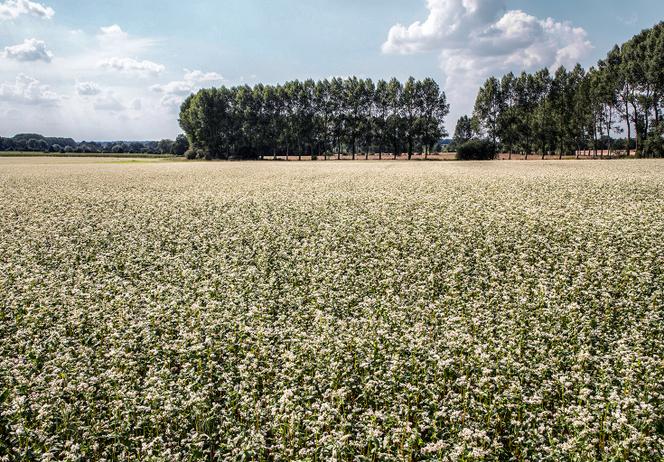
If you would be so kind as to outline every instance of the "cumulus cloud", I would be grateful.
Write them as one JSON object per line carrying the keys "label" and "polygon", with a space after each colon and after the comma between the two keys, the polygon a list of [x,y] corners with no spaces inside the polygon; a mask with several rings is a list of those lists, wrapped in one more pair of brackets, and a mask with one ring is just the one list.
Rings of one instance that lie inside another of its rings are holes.
{"label": "cumulus cloud", "polygon": [[0,20],[12,20],[24,15],[29,15],[46,19],[50,19],[55,13],[53,9],[40,3],[27,0],[6,0],[0,4]]}
{"label": "cumulus cloud", "polygon": [[75,86],[77,94],[80,96],[95,96],[101,93],[102,90],[98,84],[94,82],[77,82]]}
{"label": "cumulus cloud", "polygon": [[382,46],[383,53],[408,54],[431,51],[439,52],[441,68],[446,77],[446,89],[453,105],[458,104],[464,106],[471,105],[478,87],[488,76],[512,71],[531,70],[543,67],[556,68],[561,65],[572,66],[587,55],[592,48],[585,30],[566,22],[560,22],[549,18],[541,19],[520,10],[506,10],[505,0],[427,0],[429,15],[423,22],[418,21],[406,26],[397,23],[389,30],[387,39]]}
{"label": "cumulus cloud", "polygon": [[205,72],[198,70],[191,70],[185,69],[183,80],[172,81],[165,84],[152,85],[151,89],[153,92],[162,93],[161,104],[166,107],[171,108],[178,108],[186,96],[205,86],[206,83],[216,82],[220,82],[224,80],[223,76],[215,72]]}
{"label": "cumulus cloud", "polygon": [[0,84],[0,100],[8,101],[16,103],[48,106],[57,105],[62,98],[50,89],[49,85],[44,85],[38,80],[24,74],[19,74],[16,78],[15,82],[11,83],[4,83]]}
{"label": "cumulus cloud", "polygon": [[53,56],[52,52],[48,50],[47,46],[43,41],[32,38],[31,39],[27,39],[21,44],[5,47],[2,55],[4,58],[30,62],[39,61],[49,62],[52,60]]}
{"label": "cumulus cloud", "polygon": [[462,47],[467,44],[466,39],[474,34],[479,29],[485,28],[493,22],[504,8],[504,1],[500,0],[427,0],[427,6],[430,14],[424,22],[417,21],[407,27],[401,24],[397,24],[390,29],[387,40],[382,47],[384,53],[401,53],[406,54],[416,52]]}
{"label": "cumulus cloud", "polygon": [[145,60],[140,61],[132,58],[122,57],[113,57],[101,61],[98,63],[99,67],[126,73],[134,74],[143,76],[150,75],[157,75],[165,70],[165,66],[151,61]]}

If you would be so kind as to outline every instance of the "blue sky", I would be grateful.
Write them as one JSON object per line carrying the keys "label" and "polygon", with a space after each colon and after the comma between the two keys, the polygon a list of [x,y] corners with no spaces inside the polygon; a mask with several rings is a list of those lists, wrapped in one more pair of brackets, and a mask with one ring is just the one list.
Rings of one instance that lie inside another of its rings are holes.
{"label": "blue sky", "polygon": [[579,63],[592,65],[612,47],[664,18],[663,0],[631,0],[626,8],[624,0],[329,0],[262,0],[194,0],[186,2],[146,0],[91,1],[87,0],[0,0],[0,136],[27,131],[85,139],[153,139],[177,135],[177,105],[187,93],[205,86],[263,82],[275,83],[290,79],[355,75],[374,78],[434,77],[446,91],[453,107],[447,124],[450,132],[458,115],[470,112],[477,87],[488,75]]}

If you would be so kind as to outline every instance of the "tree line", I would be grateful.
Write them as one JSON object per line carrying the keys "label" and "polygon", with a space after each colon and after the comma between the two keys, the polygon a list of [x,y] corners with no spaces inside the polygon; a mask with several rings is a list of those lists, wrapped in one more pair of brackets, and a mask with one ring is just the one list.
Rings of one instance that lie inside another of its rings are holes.
{"label": "tree line", "polygon": [[77,142],[71,138],[51,137],[31,133],[29,134],[18,134],[10,138],[0,137],[0,151],[31,152],[58,153],[117,153],[152,154],[169,154],[181,156],[189,149],[189,143],[187,137],[181,134],[177,136],[175,140],[165,139],[158,141],[114,141],[108,142],[86,141]]}
{"label": "tree line", "polygon": [[212,88],[204,89],[188,97],[181,106],[179,121],[191,144],[187,157],[214,159],[298,156],[325,157],[350,153],[354,159],[359,152],[366,157],[375,152],[381,159],[384,152],[396,157],[405,151],[410,159],[415,152],[428,153],[445,134],[444,118],[450,113],[446,95],[432,78],[417,80],[411,77],[404,84],[396,79],[377,81],[351,77],[343,79],[292,81],[279,85],[264,85]]}
{"label": "tree line", "polygon": [[[499,79],[493,77],[488,79],[478,92],[472,117],[464,116],[457,123],[454,138],[454,145],[460,145],[474,138],[487,138],[496,150],[514,153],[550,155],[555,153],[559,156],[587,151],[597,154],[598,150],[634,149],[639,156],[664,156],[664,124],[661,119],[664,106],[664,22],[650,29],[645,30],[621,46],[615,46],[604,59],[587,71],[578,65],[571,70],[560,67],[552,75],[547,68],[531,74],[524,72],[517,76],[510,73]],[[616,145],[613,135],[626,133],[626,138]]]}

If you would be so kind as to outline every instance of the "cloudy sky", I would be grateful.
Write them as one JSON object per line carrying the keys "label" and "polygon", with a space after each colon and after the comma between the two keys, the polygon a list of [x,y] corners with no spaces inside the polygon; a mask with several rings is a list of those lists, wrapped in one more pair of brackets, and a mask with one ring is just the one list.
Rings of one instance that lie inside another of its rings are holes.
{"label": "cloudy sky", "polygon": [[141,139],[173,138],[178,133],[177,108],[182,99],[193,90],[207,86],[281,82],[285,80],[353,75],[375,78],[434,77],[446,91],[453,107],[447,126],[451,130],[457,117],[471,110],[477,87],[488,75],[562,65],[592,65],[616,43],[623,42],[637,32],[664,19],[664,0],[341,0],[130,0],[0,0],[0,136],[10,136],[18,132],[36,132],[54,136],[72,136],[78,140]]}

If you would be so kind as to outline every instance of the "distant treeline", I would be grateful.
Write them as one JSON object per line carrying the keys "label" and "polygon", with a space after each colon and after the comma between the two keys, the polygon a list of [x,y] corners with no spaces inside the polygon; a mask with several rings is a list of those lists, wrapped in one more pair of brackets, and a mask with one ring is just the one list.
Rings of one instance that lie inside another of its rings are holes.
{"label": "distant treeline", "polygon": [[[602,61],[587,71],[578,65],[570,71],[561,66],[552,76],[547,68],[532,74],[523,73],[517,77],[511,73],[499,79],[493,77],[487,80],[478,93],[472,117],[463,117],[458,121],[454,138],[454,145],[461,145],[473,138],[487,138],[495,148],[507,152],[550,154],[564,155],[586,150],[596,154],[598,150],[633,149],[641,156],[664,156],[664,125],[662,118],[664,107],[664,22],[653,28],[643,31],[621,46],[615,46]],[[613,137],[617,133],[626,133],[626,138],[616,142]]]}
{"label": "distant treeline", "polygon": [[70,138],[48,137],[38,134],[19,134],[9,138],[0,137],[0,151],[31,152],[58,153],[107,153],[120,154],[124,153],[143,154],[164,154],[183,155],[189,148],[189,143],[185,135],[180,135],[174,140],[164,139],[160,141],[121,141],[103,142],[87,141],[77,142]]}
{"label": "distant treeline", "polygon": [[317,157],[334,155],[363,153],[367,158],[370,153],[390,153],[395,157],[407,151],[409,159],[415,151],[428,153],[445,134],[444,119],[449,112],[446,96],[433,79],[416,80],[412,77],[402,84],[398,79],[374,81],[352,77],[344,79],[293,81],[274,86],[266,85],[212,88],[202,90],[186,99],[181,108],[179,121],[192,146],[186,155],[191,158],[257,158],[295,155]]}

